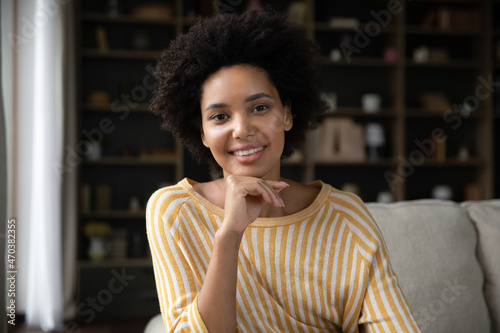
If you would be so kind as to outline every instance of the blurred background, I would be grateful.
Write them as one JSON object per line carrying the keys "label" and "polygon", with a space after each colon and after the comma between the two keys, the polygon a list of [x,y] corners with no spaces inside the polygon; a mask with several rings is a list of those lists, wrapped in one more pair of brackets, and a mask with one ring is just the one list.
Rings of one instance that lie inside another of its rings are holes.
{"label": "blurred background", "polygon": [[[33,216],[24,207],[24,199],[34,185],[22,175],[28,174],[37,179],[36,172],[30,170],[44,153],[43,144],[22,127],[28,124],[36,129],[45,120],[58,143],[57,163],[48,163],[60,189],[54,196],[60,199],[57,231],[66,236],[59,241],[60,267],[64,278],[43,297],[51,297],[51,292],[62,291],[64,307],[54,322],[65,320],[78,329],[104,322],[116,325],[128,321],[136,323],[128,329],[139,331],[148,319],[159,311],[144,222],[145,207],[149,197],[156,189],[173,184],[186,177],[199,181],[209,181],[212,176],[207,167],[198,165],[170,134],[160,129],[160,119],[149,112],[148,104],[156,83],[150,69],[155,59],[173,38],[187,31],[200,18],[223,13],[238,12],[269,6],[285,14],[320,46],[320,83],[322,94],[331,106],[326,114],[317,116],[318,127],[296,153],[283,163],[282,176],[304,182],[319,179],[341,189],[356,193],[366,202],[386,202],[432,198],[460,201],[489,199],[500,197],[500,32],[500,0],[415,0],[411,1],[375,0],[328,1],[242,0],[93,0],[61,1],[53,6],[32,6],[12,1],[2,15],[13,13],[2,33],[4,62],[3,81],[5,101],[7,144],[10,151],[9,198],[8,213],[20,220],[33,221]],[[44,89],[59,89],[53,108],[38,116],[37,101],[43,103],[48,95],[37,96],[36,82]],[[29,291],[20,289],[20,315],[35,325],[58,327],[29,316]],[[52,81],[37,80],[35,73],[45,61],[52,62]],[[54,58],[49,48],[41,62],[31,61],[31,67],[21,66],[27,58],[37,56],[44,45],[55,45]],[[53,24],[53,17],[59,22],[45,40],[36,33]],[[35,82],[30,100],[21,82]],[[21,285],[37,285],[27,277],[18,277]],[[29,250],[18,249],[27,264]],[[22,236],[27,244],[32,236]],[[44,189],[51,182],[37,185]],[[59,114],[49,113],[59,108]]]}

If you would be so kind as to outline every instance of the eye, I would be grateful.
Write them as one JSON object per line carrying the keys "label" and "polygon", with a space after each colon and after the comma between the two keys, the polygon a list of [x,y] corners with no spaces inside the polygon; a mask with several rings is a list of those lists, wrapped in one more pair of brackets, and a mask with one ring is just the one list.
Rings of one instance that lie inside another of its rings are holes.
{"label": "eye", "polygon": [[266,105],[260,105],[256,106],[253,110],[255,112],[260,112],[264,111],[268,109],[268,106]]}
{"label": "eye", "polygon": [[223,121],[228,118],[227,115],[223,114],[215,114],[213,115],[208,119],[213,120],[215,120],[213,121],[219,122]]}

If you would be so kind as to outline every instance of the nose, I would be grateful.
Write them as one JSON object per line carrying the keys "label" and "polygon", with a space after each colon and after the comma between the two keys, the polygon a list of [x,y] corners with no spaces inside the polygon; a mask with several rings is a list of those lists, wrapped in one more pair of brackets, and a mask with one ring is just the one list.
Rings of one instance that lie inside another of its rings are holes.
{"label": "nose", "polygon": [[248,137],[253,135],[254,131],[254,126],[251,121],[247,115],[238,115],[233,118],[234,123],[233,134],[233,138],[236,138],[245,139]]}

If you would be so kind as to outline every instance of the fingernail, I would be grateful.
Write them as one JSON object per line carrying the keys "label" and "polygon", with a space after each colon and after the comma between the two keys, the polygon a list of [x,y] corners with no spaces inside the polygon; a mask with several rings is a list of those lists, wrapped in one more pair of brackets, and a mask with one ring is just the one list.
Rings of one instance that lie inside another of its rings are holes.
{"label": "fingernail", "polygon": [[281,207],[285,207],[285,205],[284,201],[280,198],[279,197],[279,201],[281,205]]}

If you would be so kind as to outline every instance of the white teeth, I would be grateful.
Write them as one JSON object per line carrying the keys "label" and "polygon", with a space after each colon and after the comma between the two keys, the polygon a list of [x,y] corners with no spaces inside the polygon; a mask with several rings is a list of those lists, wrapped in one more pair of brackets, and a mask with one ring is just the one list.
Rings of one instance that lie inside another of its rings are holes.
{"label": "white teeth", "polygon": [[234,151],[233,154],[239,156],[247,156],[258,152],[264,149],[264,147],[258,147],[260,148],[256,148],[248,150],[238,151]]}

